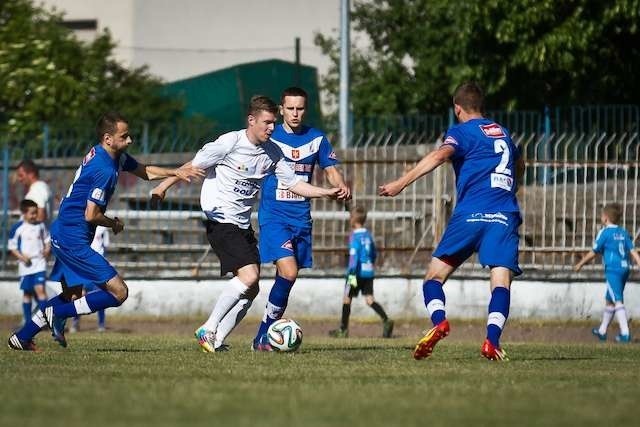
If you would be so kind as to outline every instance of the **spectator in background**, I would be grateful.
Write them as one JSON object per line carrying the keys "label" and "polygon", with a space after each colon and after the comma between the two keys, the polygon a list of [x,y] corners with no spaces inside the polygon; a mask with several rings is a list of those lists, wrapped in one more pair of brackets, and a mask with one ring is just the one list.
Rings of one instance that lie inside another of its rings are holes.
{"label": "spectator in background", "polygon": [[48,184],[39,178],[39,167],[31,159],[25,159],[19,163],[16,169],[16,179],[25,186],[25,194],[24,199],[33,200],[37,205],[37,221],[49,225],[52,218],[52,193]]}
{"label": "spectator in background", "polygon": [[346,274],[346,280],[343,299],[342,314],[340,328],[329,332],[330,336],[339,337],[348,337],[348,329],[352,298],[357,297],[359,293],[363,295],[368,306],[372,308],[380,317],[383,323],[383,329],[382,336],[389,339],[392,335],[394,324],[393,320],[389,319],[381,305],[375,301],[373,293],[373,285],[375,273],[375,265],[377,254],[375,243],[372,235],[364,226],[367,215],[366,208],[357,206],[350,211],[350,225],[352,230],[349,241],[349,261]]}
{"label": "spectator in background", "polygon": [[597,254],[602,255],[605,271],[606,290],[605,295],[605,306],[600,327],[592,329],[592,334],[602,341],[606,341],[608,326],[615,315],[621,333],[615,337],[616,342],[627,343],[631,342],[631,336],[629,330],[629,324],[624,303],[624,291],[631,267],[630,258],[633,258],[636,264],[640,265],[640,256],[634,248],[633,239],[627,230],[618,224],[622,218],[622,208],[617,202],[603,207],[601,214],[602,229],[598,232],[591,251],[584,255],[573,269],[577,272],[587,263],[593,260]]}
{"label": "spectator in background", "polygon": [[51,250],[49,233],[43,223],[37,220],[38,207],[34,201],[27,199],[21,201],[20,208],[23,218],[11,228],[7,247],[12,255],[18,259],[18,270],[20,278],[20,288],[23,292],[23,315],[25,324],[31,319],[32,300],[35,296],[38,307],[42,310],[47,300],[45,288],[46,272],[46,260]]}
{"label": "spectator in background", "polygon": [[[105,251],[110,244],[109,229],[106,227],[100,225],[97,226],[93,240],[91,244],[91,248],[104,257]],[[106,331],[106,326],[105,322],[106,320],[105,309],[97,310],[98,322],[98,332],[102,332]],[[83,285],[82,296],[86,296],[87,293],[98,289],[97,285],[93,284]],[[74,333],[79,330],[79,316],[74,316],[72,324],[70,328],[70,332]]]}

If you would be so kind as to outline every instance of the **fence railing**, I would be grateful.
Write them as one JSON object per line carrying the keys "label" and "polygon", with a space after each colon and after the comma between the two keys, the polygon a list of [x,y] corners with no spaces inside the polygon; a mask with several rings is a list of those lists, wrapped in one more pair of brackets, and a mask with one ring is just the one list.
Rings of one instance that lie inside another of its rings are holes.
{"label": "fence railing", "polygon": [[[602,133],[519,134],[514,137],[520,146],[527,165],[526,180],[518,195],[524,217],[521,229],[521,261],[527,277],[568,278],[600,278],[601,268],[597,263],[587,267],[581,276],[572,276],[571,267],[582,253],[588,250],[600,226],[600,209],[603,203],[618,202],[624,207],[622,223],[636,239],[640,237],[639,210],[639,175],[640,139],[637,131],[618,135]],[[380,249],[379,274],[422,274],[441,235],[455,203],[454,180],[450,166],[446,165],[418,181],[394,198],[377,197],[377,186],[398,176],[414,165],[434,146],[425,134],[406,133],[403,137],[385,133],[370,136],[371,141],[338,152],[345,176],[353,190],[352,205],[363,204],[369,211],[368,224]],[[109,259],[127,276],[168,277],[189,276],[192,269],[198,268],[201,275],[218,275],[217,260],[212,254],[202,257],[208,246],[199,209],[199,185],[180,184],[173,189],[167,201],[159,207],[149,206],[148,191],[155,184],[141,181],[127,174],[121,174],[119,185],[108,209],[126,221],[126,231],[112,238],[113,246],[107,250]],[[312,207],[314,222],[314,272],[341,273],[346,262],[346,247],[349,231],[345,204],[327,200],[313,200]],[[28,155],[24,148],[12,149],[4,147],[1,178],[2,196],[2,275],[16,275],[15,261],[7,257],[6,240],[9,226],[17,219],[16,210],[25,189],[11,180],[17,162],[14,149]],[[84,151],[77,151],[73,156],[35,160],[41,167],[41,176],[53,189],[57,206],[71,181]],[[164,165],[178,165],[190,159],[191,153],[138,155],[142,162]],[[483,275],[474,257],[462,267],[460,274]],[[315,183],[323,183],[322,172],[316,172]]]}

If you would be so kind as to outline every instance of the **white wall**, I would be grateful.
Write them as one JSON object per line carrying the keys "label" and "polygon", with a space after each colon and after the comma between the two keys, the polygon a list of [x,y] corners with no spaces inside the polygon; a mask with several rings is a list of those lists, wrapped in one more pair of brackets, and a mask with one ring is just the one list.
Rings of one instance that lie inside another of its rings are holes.
{"label": "white wall", "polygon": [[180,79],[242,63],[274,58],[294,61],[294,37],[301,37],[301,62],[318,68],[320,74],[326,74],[330,62],[313,43],[313,33],[318,32],[328,34],[339,28],[340,0],[274,0],[266,2],[255,0],[109,0],[43,0],[43,4],[66,12],[65,19],[97,19],[99,29],[109,28],[118,45],[115,51],[116,58],[127,65],[138,66],[148,64],[152,73],[168,81]]}
{"label": "white wall", "polygon": [[[557,283],[524,281],[514,283],[512,295],[511,318],[540,318],[583,319],[589,317],[599,318],[604,304],[604,283]],[[120,308],[110,310],[117,314],[156,315],[188,315],[209,313],[217,297],[226,284],[226,281],[173,281],[167,280],[147,281],[127,280],[130,290],[130,297]],[[288,316],[340,317],[343,285],[342,279],[299,279],[294,286],[287,311]],[[375,281],[375,296],[391,317],[426,317],[420,279],[408,280],[402,279],[382,278]],[[476,280],[450,280],[445,287],[448,316],[456,318],[485,318],[489,297],[488,282]],[[17,282],[2,281],[0,285],[0,314],[21,314],[21,294]],[[636,283],[628,283],[625,294],[625,301],[630,317],[640,316],[640,286]],[[250,316],[261,317],[272,280],[264,279],[261,283],[261,291],[249,313]],[[375,316],[360,297],[352,304],[352,314],[357,317],[370,317]]]}

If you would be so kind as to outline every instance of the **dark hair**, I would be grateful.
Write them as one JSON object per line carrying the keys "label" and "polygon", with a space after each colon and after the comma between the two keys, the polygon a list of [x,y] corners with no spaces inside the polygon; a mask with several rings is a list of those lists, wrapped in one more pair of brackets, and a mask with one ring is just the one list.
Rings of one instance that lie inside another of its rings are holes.
{"label": "dark hair", "polygon": [[278,114],[278,108],[275,102],[266,96],[260,95],[256,95],[251,98],[247,113],[249,115],[257,116],[261,111],[265,111],[270,112],[274,114]]}
{"label": "dark hair", "polygon": [[38,205],[33,200],[27,199],[23,199],[20,203],[20,210],[23,214],[27,212],[29,208],[36,207],[37,209]]}
{"label": "dark hair", "polygon": [[17,165],[16,169],[22,168],[26,173],[32,173],[36,175],[37,177],[39,174],[39,169],[37,165],[30,159],[24,159]]}
{"label": "dark hair", "polygon": [[105,133],[115,134],[117,127],[117,123],[120,122],[128,123],[128,120],[124,116],[117,112],[107,112],[102,115],[98,120],[96,126],[96,135],[98,139],[98,142],[102,142],[102,139]]}
{"label": "dark hair", "polygon": [[366,220],[367,216],[367,210],[362,206],[356,206],[351,209],[351,215],[357,223],[362,224],[364,224]]}
{"label": "dark hair", "polygon": [[622,215],[622,206],[618,203],[612,203],[604,206],[603,211],[607,216],[612,224],[618,224],[620,219]]}
{"label": "dark hair", "polygon": [[484,109],[484,94],[480,86],[474,82],[466,82],[459,85],[454,92],[453,103],[460,106],[464,110],[469,113],[471,112],[482,113]]}
{"label": "dark hair", "polygon": [[305,105],[307,100],[308,96],[307,92],[303,89],[299,87],[292,86],[285,89],[282,93],[280,101],[281,105],[284,105],[284,100],[286,96],[296,96],[303,97],[305,100]]}

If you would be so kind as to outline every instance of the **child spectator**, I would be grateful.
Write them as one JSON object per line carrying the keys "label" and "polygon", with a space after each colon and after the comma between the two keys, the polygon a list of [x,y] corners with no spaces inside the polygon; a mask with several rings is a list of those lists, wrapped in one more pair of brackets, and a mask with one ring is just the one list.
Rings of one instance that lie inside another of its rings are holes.
{"label": "child spectator", "polygon": [[392,336],[394,323],[386,314],[384,310],[375,300],[373,294],[373,282],[375,273],[376,249],[372,234],[363,226],[366,220],[367,212],[363,207],[357,206],[352,209],[350,215],[350,225],[352,229],[349,245],[349,260],[343,300],[341,324],[339,329],[330,331],[330,335],[336,337],[347,337],[352,298],[356,297],[361,292],[366,302],[381,318],[383,322],[383,337],[388,338]]}
{"label": "child spectator", "polygon": [[32,301],[34,296],[39,308],[43,309],[47,299],[45,287],[46,275],[46,259],[50,252],[50,237],[44,223],[38,221],[38,205],[32,200],[26,199],[21,201],[20,208],[23,218],[11,228],[9,236],[8,249],[18,260],[18,270],[20,278],[20,287],[23,292],[23,315],[25,322],[31,319]]}
{"label": "child spectator", "polygon": [[602,341],[607,340],[607,328],[615,314],[621,333],[615,337],[617,342],[626,343],[631,341],[626,311],[624,304],[623,293],[629,275],[630,265],[629,259],[631,255],[639,266],[640,264],[640,255],[636,252],[630,235],[624,228],[618,225],[622,211],[620,204],[609,204],[602,209],[601,221],[604,226],[597,235],[592,250],[584,256],[575,266],[575,272],[579,271],[584,265],[594,259],[597,254],[602,254],[606,281],[605,306],[600,327],[592,329],[592,333]]}

